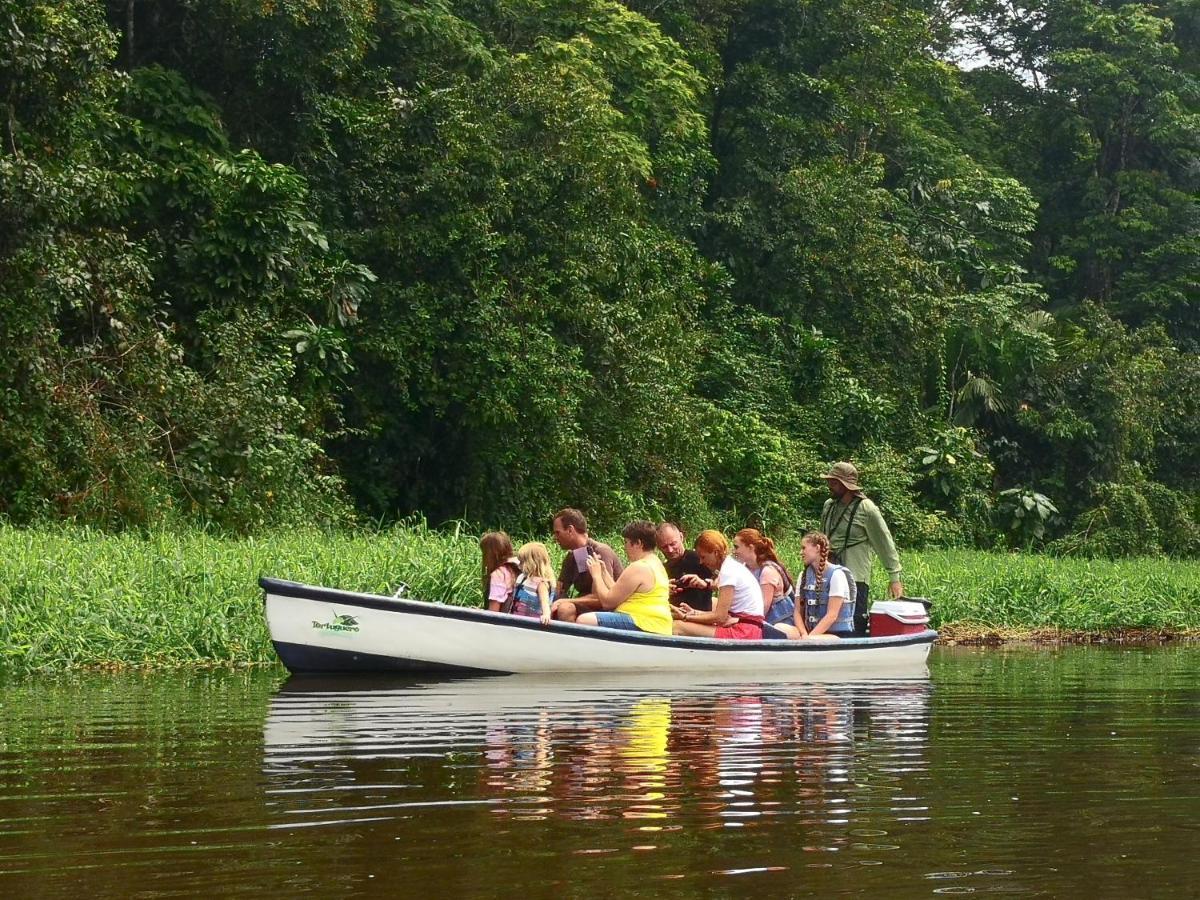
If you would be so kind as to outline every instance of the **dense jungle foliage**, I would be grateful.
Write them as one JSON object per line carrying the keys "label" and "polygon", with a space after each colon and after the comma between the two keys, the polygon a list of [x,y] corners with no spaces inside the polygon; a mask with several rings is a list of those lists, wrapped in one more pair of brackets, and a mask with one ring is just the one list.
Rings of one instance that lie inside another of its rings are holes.
{"label": "dense jungle foliage", "polygon": [[19,524],[63,518],[117,529],[175,521],[245,532],[282,523],[386,520],[411,514],[541,531],[554,507],[581,506],[603,527],[637,514],[788,529],[812,524],[825,488],[817,476],[831,459],[854,459],[904,545],[1043,546],[1090,555],[1200,554],[1200,2],[1129,3],[1106,0],[187,0],[0,0],[0,518]]}

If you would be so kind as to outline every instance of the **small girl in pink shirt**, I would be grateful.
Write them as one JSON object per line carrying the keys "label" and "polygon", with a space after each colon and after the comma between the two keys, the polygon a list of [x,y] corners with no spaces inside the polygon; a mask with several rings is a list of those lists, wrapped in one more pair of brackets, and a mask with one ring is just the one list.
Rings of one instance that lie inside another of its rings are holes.
{"label": "small girl in pink shirt", "polygon": [[514,554],[511,538],[503,531],[486,533],[479,542],[483,557],[483,588],[487,609],[494,612],[507,611],[511,607],[515,585],[520,569],[519,562]]}

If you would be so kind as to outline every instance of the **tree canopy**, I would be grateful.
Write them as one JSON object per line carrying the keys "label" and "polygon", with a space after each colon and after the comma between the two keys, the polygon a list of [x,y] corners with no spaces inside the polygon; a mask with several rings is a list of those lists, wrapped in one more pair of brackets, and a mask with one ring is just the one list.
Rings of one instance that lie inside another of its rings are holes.
{"label": "tree canopy", "polygon": [[827,462],[852,458],[904,543],[1040,546],[1084,554],[1200,553],[1200,23],[1194,3],[1143,4],[1101,0],[871,0],[106,0],[0,0],[0,336],[0,516],[18,522],[65,517],[119,528],[175,519],[243,531],[294,521],[383,520],[417,514],[527,530],[569,503],[607,526],[635,515],[795,529],[814,523]]}

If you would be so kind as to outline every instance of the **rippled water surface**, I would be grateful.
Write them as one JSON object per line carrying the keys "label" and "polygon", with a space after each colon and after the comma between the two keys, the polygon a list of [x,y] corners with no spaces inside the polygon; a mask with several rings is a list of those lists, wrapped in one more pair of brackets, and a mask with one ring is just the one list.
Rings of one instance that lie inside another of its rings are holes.
{"label": "rippled water surface", "polygon": [[595,681],[516,677],[443,682],[289,679],[277,674],[190,676],[97,676],[4,683],[0,727],[0,897],[341,896],[723,896],[734,895],[911,897],[970,893],[1070,897],[1200,897],[1200,657],[1194,647],[1147,650],[934,650],[928,679],[778,684],[706,684],[677,676]]}

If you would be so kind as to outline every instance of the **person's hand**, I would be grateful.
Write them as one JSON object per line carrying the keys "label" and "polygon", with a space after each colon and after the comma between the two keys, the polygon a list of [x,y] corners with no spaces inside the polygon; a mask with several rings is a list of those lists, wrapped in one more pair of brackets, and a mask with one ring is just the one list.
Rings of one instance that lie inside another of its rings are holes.
{"label": "person's hand", "polygon": [[540,616],[540,621],[543,626],[548,626],[551,622],[552,614],[545,614],[545,613]]}
{"label": "person's hand", "polygon": [[669,585],[669,591],[672,595],[680,593],[683,589],[679,584],[677,579],[670,579],[668,583]]}
{"label": "person's hand", "polygon": [[691,614],[695,612],[688,604],[683,603],[676,607],[672,607],[672,613],[673,617],[682,620],[686,620]]}
{"label": "person's hand", "polygon": [[904,596],[904,585],[900,582],[894,582],[890,584],[890,594],[893,599],[898,599]]}
{"label": "person's hand", "polygon": [[680,589],[687,589],[704,588],[707,584],[694,573],[688,573],[679,577],[676,582]]}
{"label": "person's hand", "polygon": [[586,563],[589,574],[595,579],[595,578],[599,577],[600,572],[604,570],[604,564],[597,556],[589,556]]}
{"label": "person's hand", "polygon": [[562,606],[567,601],[564,597],[563,599],[558,599],[552,602],[551,607],[551,614],[553,615],[557,613]]}
{"label": "person's hand", "polygon": [[730,615],[726,619],[722,624],[721,627],[725,627],[728,628],[738,624],[740,620],[734,616]]}

